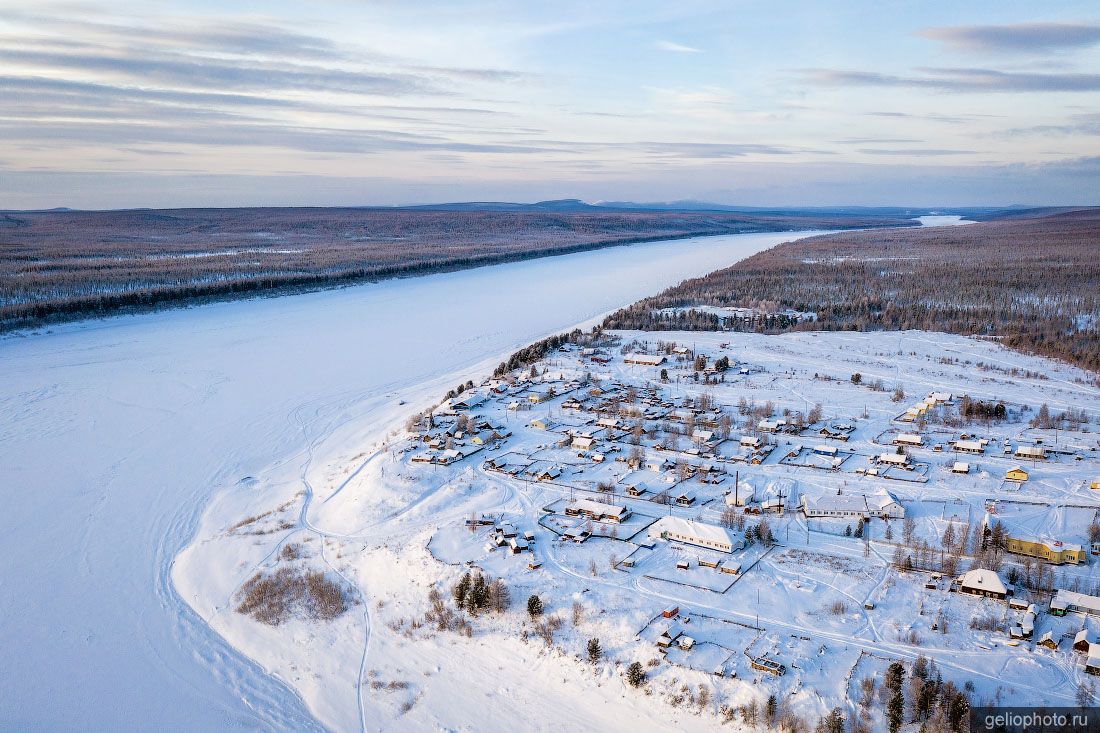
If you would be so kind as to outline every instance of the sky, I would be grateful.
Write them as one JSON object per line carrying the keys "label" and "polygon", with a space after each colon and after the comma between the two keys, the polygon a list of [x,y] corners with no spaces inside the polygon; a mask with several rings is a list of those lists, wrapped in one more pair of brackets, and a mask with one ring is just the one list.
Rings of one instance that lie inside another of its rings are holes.
{"label": "sky", "polygon": [[819,2],[505,2],[501,0],[314,0],[310,2],[175,0],[98,3],[0,0],[0,209],[282,205],[391,205],[473,200],[704,201],[747,206],[891,205],[963,206],[1100,204],[1100,5],[1090,2]]}

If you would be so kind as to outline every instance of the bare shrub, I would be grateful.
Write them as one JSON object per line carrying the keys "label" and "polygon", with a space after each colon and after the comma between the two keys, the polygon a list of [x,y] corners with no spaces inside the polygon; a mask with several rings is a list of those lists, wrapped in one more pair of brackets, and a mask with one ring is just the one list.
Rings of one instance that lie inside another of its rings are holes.
{"label": "bare shrub", "polygon": [[313,619],[332,620],[347,611],[348,605],[346,588],[319,571],[305,571],[284,567],[272,572],[259,571],[243,585],[239,593],[240,602],[235,610],[240,613],[252,616],[256,620],[269,625],[280,625],[291,617],[301,614]]}
{"label": "bare shrub", "polygon": [[1000,620],[994,615],[989,614],[979,617],[973,617],[970,622],[970,628],[975,630],[988,631],[997,631],[1000,627]]}

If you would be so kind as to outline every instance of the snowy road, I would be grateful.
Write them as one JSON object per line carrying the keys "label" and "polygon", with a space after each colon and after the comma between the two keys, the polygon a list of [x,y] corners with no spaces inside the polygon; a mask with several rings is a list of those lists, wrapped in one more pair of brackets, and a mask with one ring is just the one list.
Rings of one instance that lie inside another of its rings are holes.
{"label": "snowy road", "polygon": [[7,662],[0,671],[0,728],[209,730],[236,727],[303,730],[317,727],[295,694],[224,644],[173,590],[172,560],[189,541],[209,498],[220,488],[240,483],[271,463],[299,459],[336,427],[396,404],[396,393],[462,370],[692,276],[703,274],[792,237],[784,234],[756,234],[641,245],[290,297],[246,301],[58,327],[42,333],[0,339],[0,480],[7,510],[0,540],[0,634]]}

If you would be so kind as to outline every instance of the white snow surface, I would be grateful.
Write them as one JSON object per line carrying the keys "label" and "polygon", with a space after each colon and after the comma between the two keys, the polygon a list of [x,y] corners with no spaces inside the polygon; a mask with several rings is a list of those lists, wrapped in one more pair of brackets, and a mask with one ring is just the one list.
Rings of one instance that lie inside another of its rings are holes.
{"label": "white snow surface", "polygon": [[[1060,445],[1074,450],[1035,466],[1025,492],[1000,480],[1012,460],[989,452],[973,475],[955,476],[946,467],[954,458],[929,446],[911,449],[919,470],[871,478],[857,473],[859,460],[878,454],[896,432],[905,403],[847,378],[857,370],[867,379],[896,377],[913,399],[936,391],[1007,400],[1013,411],[1043,401],[1056,411],[1075,404],[1096,418],[1100,392],[1081,370],[1006,350],[992,342],[912,331],[887,333],[795,333],[778,336],[737,333],[625,332],[622,347],[634,350],[633,339],[682,343],[712,357],[723,352],[750,370],[730,369],[721,385],[703,386],[691,378],[693,358],[668,361],[662,403],[707,392],[731,413],[739,397],[773,400],[779,409],[821,402],[828,423],[852,425],[841,469],[782,462],[795,451],[822,442],[816,431],[774,437],[784,445],[757,464],[702,457],[721,466],[718,485],[683,480],[700,499],[691,507],[668,507],[616,495],[634,513],[624,524],[589,523],[594,536],[582,544],[558,540],[557,533],[577,523],[560,511],[574,491],[588,497],[599,480],[623,487],[632,470],[615,459],[595,463],[575,448],[558,448],[567,430],[592,430],[594,415],[563,408],[585,373],[598,375],[602,387],[657,385],[659,367],[627,365],[614,345],[610,364],[586,361],[576,347],[547,354],[542,375],[517,382],[472,410],[511,437],[449,467],[411,462],[427,443],[400,428],[415,401],[377,420],[351,420],[319,433],[305,452],[255,474],[251,488],[221,491],[201,520],[195,541],[178,556],[176,586],[215,630],[299,692],[322,724],[335,730],[480,730],[484,729],[713,730],[718,724],[717,700],[733,706],[774,695],[808,722],[855,699],[853,681],[891,661],[928,655],[954,684],[975,683],[975,701],[1010,700],[1030,704],[1067,704],[1084,674],[1066,643],[1054,654],[1032,646],[1009,646],[1007,632],[969,629],[969,619],[989,613],[1012,622],[1006,603],[949,592],[925,573],[897,573],[888,564],[894,546],[880,519],[867,527],[868,545],[843,533],[847,520],[808,520],[796,511],[770,517],[779,545],[721,553],[659,540],[648,550],[634,537],[659,515],[716,524],[733,478],[758,487],[785,485],[788,497],[892,491],[915,522],[914,531],[938,547],[947,522],[977,524],[992,501],[1009,531],[1025,528],[1070,539],[1085,529],[1100,507],[1087,483],[1100,463],[1100,446],[1091,430],[1062,434]],[[293,620],[279,627],[267,627],[233,611],[237,590],[254,572],[287,564],[276,556],[298,544],[312,566],[344,577],[360,602],[334,622]],[[474,618],[472,639],[422,623],[430,586],[447,592],[468,562],[506,581],[514,596],[511,611]],[[529,554],[493,548],[490,528],[468,529],[463,521],[477,513],[534,536]],[[522,607],[529,592],[545,598],[548,614],[566,619],[551,650],[533,635]],[[484,459],[506,455],[532,465],[563,467],[559,479],[540,481],[488,471]],[[696,642],[692,649],[656,650],[656,633],[675,622]],[[1100,583],[1100,564],[1059,567],[1059,585]],[[1017,420],[985,427],[993,442],[1028,440],[1036,432]],[[748,659],[757,654],[779,659],[789,672],[778,678],[751,670]],[[506,404],[527,394],[545,394],[550,384],[558,395],[513,416]],[[623,680],[623,667],[633,660],[646,665],[646,689],[632,691]],[[1042,615],[1036,629],[1059,637],[1081,620]],[[711,690],[710,707],[673,702],[684,688]],[[607,655],[598,665],[583,661],[585,642],[598,637]],[[560,416],[554,431],[529,426],[531,416]],[[740,567],[735,576],[703,567],[706,558]],[[933,421],[926,429],[929,444],[951,435]],[[422,400],[438,399],[454,377],[425,391]],[[568,619],[573,601],[584,609],[576,626]],[[600,432],[601,451],[622,440]],[[670,605],[680,608],[675,621],[658,617]],[[736,673],[736,679],[714,677],[717,666]],[[616,565],[629,554],[637,565]],[[929,625],[941,617],[943,632]]]}
{"label": "white snow surface", "polygon": [[[301,673],[286,646],[267,646],[256,624],[228,611],[238,575],[264,558],[264,536],[232,558],[203,556],[201,541],[180,558],[189,572],[176,571],[177,556],[202,528],[251,505],[275,477],[299,479],[288,500],[298,494],[313,458],[357,444],[363,452],[410,413],[459,380],[484,374],[513,349],[793,237],[779,232],[645,244],[287,297],[263,298],[60,326],[0,338],[0,476],[7,512],[0,543],[0,633],[6,662],[0,669],[0,728],[71,730],[210,730],[234,727],[293,730],[370,727],[361,706],[318,693],[329,678],[359,664],[369,612],[364,604],[335,622],[329,640],[358,639],[322,654],[307,624],[289,630],[312,657]],[[525,698],[513,695],[517,681],[491,676],[492,659],[457,652],[425,660],[442,696],[450,687],[456,726],[488,703],[506,720],[523,715]],[[550,700],[560,702],[567,726],[623,721],[624,707],[600,705],[604,693],[587,696],[583,707],[569,709],[577,687],[542,662],[529,670]],[[424,558],[379,556],[361,571],[367,583],[389,584]],[[227,634],[259,665],[226,644],[207,622]],[[464,698],[453,688],[469,683],[479,696]],[[277,491],[257,500],[268,505]]]}

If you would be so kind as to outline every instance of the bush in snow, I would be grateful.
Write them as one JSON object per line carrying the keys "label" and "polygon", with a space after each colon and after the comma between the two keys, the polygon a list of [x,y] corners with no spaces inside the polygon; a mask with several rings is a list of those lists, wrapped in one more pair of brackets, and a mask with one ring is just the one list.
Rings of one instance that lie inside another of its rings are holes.
{"label": "bush in snow", "polygon": [[256,620],[269,625],[279,625],[299,612],[315,619],[330,620],[342,615],[349,608],[344,587],[318,571],[305,571],[289,568],[281,568],[273,572],[260,571],[245,583],[240,592],[237,612],[251,616]]}

